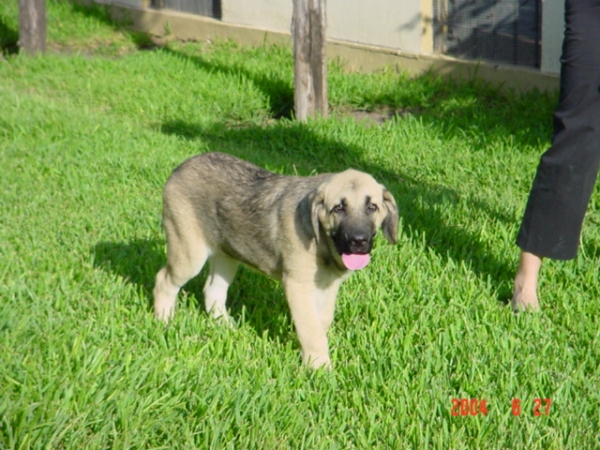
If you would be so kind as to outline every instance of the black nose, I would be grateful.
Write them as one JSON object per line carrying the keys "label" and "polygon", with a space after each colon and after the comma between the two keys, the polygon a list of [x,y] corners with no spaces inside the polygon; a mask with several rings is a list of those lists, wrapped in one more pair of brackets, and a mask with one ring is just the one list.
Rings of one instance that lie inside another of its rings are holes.
{"label": "black nose", "polygon": [[352,252],[364,252],[368,251],[367,245],[368,247],[369,238],[367,235],[363,234],[352,235],[348,240],[349,246]]}

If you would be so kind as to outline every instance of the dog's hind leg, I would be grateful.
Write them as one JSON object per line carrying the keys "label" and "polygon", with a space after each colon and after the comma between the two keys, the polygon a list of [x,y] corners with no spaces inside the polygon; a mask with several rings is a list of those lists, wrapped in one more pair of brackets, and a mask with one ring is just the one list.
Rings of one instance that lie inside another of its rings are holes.
{"label": "dog's hind leg", "polygon": [[230,319],[226,309],[226,303],[228,287],[233,281],[238,267],[240,263],[236,260],[231,258],[223,253],[219,252],[213,255],[209,258],[210,272],[204,288],[205,302],[206,311],[215,318],[221,317],[229,321]]}
{"label": "dog's hind leg", "polygon": [[210,251],[199,229],[188,228],[178,229],[175,222],[166,217],[164,221],[167,238],[167,265],[158,272],[154,289],[154,313],[156,317],[166,322],[174,315],[177,294],[183,285],[199,273],[205,263]]}

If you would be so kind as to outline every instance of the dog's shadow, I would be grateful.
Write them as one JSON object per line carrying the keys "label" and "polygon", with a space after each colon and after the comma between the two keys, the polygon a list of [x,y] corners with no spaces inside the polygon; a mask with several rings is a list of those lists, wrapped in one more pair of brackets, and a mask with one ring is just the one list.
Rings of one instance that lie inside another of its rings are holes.
{"label": "dog's shadow", "polygon": [[[290,313],[286,306],[285,297],[279,283],[241,266],[234,281],[229,289],[227,299],[227,308],[236,323],[251,326],[260,337],[266,334],[269,339],[281,342],[293,337]],[[126,282],[137,286],[146,299],[148,314],[152,314],[153,290],[156,272],[166,263],[165,242],[158,239],[134,239],[128,242],[100,242],[93,247],[94,265],[109,273],[122,277]],[[203,315],[207,320],[211,320],[204,310],[204,300],[202,289],[206,280],[209,265],[207,263],[199,274],[185,285],[178,297],[178,308],[188,308],[195,309],[197,313]]]}

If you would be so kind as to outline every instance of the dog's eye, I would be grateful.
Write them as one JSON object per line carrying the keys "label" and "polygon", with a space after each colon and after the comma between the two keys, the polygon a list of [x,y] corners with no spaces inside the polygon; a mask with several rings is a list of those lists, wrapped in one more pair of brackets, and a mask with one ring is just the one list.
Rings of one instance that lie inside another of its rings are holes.
{"label": "dog's eye", "polygon": [[336,205],[332,208],[332,212],[337,213],[341,213],[345,211],[345,207],[344,204],[341,203]]}
{"label": "dog's eye", "polygon": [[377,205],[373,203],[369,203],[368,205],[367,203],[367,211],[372,213],[378,211],[378,207]]}

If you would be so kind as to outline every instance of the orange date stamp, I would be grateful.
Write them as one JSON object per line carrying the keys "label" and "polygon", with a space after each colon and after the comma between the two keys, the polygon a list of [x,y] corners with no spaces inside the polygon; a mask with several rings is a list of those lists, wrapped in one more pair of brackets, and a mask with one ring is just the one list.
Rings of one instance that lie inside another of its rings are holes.
{"label": "orange date stamp", "polygon": [[464,399],[452,398],[451,416],[476,416],[481,415],[485,416],[488,412],[487,404],[487,400],[485,399],[480,400],[475,398],[470,399],[462,398]]}
{"label": "orange date stamp", "polygon": [[[453,398],[451,401],[451,415],[456,417],[479,416],[487,416],[489,408],[487,399],[467,398]],[[552,402],[551,398],[534,398],[530,410],[533,416],[537,417],[550,415]],[[526,404],[522,403],[521,399],[517,398],[513,398],[511,402],[511,412],[513,416],[519,416],[529,410]]]}
{"label": "orange date stamp", "polygon": [[[533,401],[532,410],[533,416],[539,417],[540,416],[549,416],[551,408],[552,400],[549,398],[535,398]],[[513,416],[520,416],[522,411],[521,399],[515,397],[512,401],[511,407]]]}

